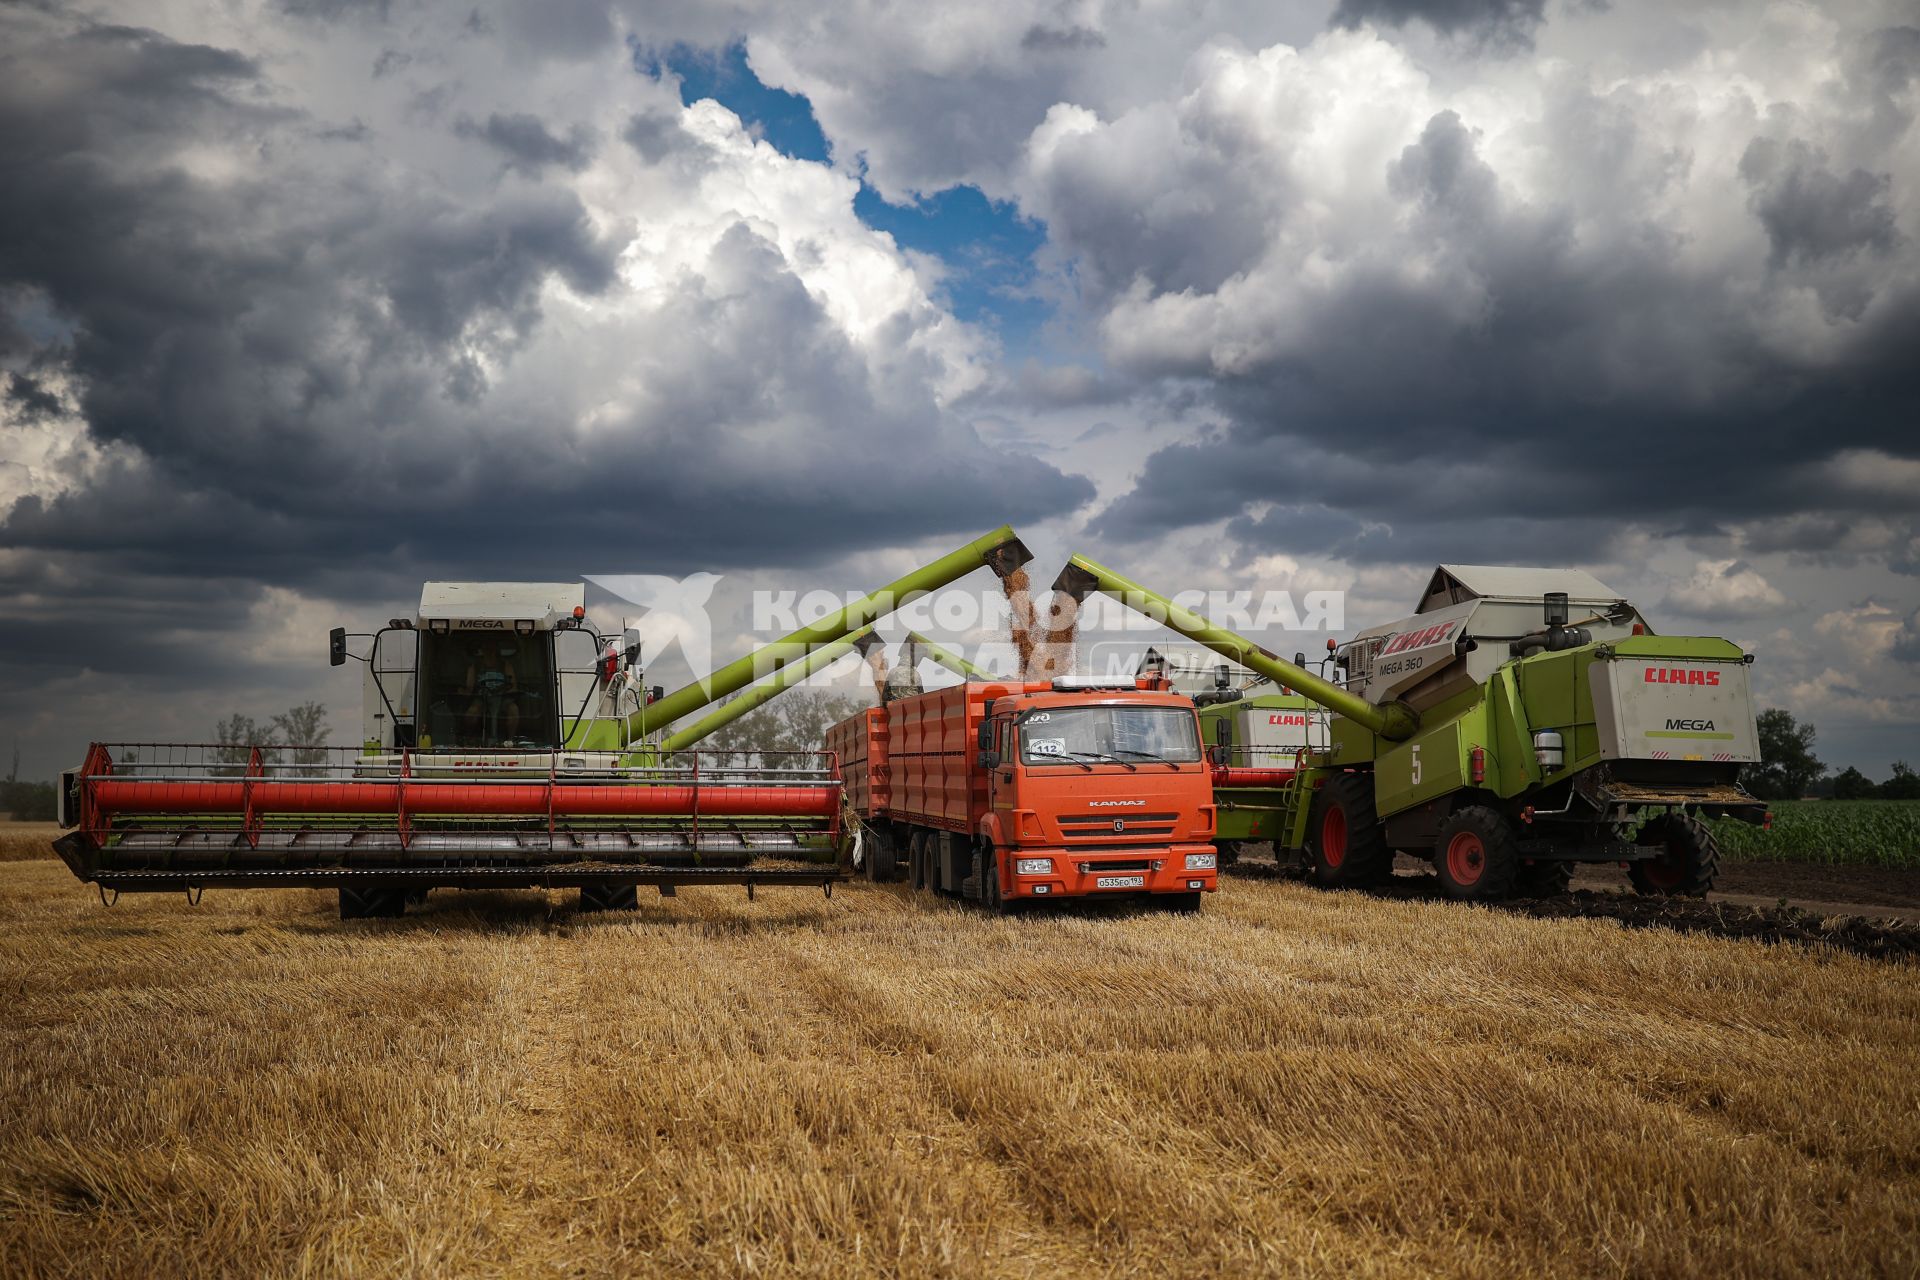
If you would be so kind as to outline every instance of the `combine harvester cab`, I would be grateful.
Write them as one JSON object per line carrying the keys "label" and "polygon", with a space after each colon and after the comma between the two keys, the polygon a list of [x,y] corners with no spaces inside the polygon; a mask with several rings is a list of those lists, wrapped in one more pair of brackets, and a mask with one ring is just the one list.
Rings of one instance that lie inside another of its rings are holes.
{"label": "combine harvester cab", "polygon": [[1325,748],[1303,750],[1298,768],[1266,778],[1228,766],[1215,770],[1222,815],[1255,812],[1274,829],[1276,851],[1303,861],[1317,884],[1363,886],[1390,876],[1395,851],[1430,859],[1447,894],[1466,900],[1564,891],[1575,863],[1623,863],[1641,893],[1700,895],[1711,889],[1719,853],[1703,817],[1764,821],[1765,808],[1737,785],[1740,766],[1760,759],[1747,670],[1753,658],[1724,638],[1656,636],[1635,607],[1581,571],[1441,565],[1412,617],[1362,632],[1333,655],[1336,680],[1325,679],[1079,556],[1054,585],[1080,596],[1099,590],[1332,712]]}
{"label": "combine harvester cab", "polygon": [[[604,639],[587,623],[580,584],[428,583],[417,618],[394,620],[373,634],[329,636],[332,662],[364,661],[363,735],[359,747],[96,743],[61,785],[61,822],[73,829],[55,845],[76,876],[107,891],[204,891],[207,887],[337,888],[343,917],[397,915],[432,888],[579,887],[583,909],[632,908],[638,886],[713,883],[830,885],[850,875],[840,767],[830,752],[759,753],[747,766],[697,750],[700,738],[870,640],[874,619],[983,565],[1005,576],[1029,558],[1016,536],[1004,527],[673,694],[645,685],[637,632]],[[743,689],[747,694],[684,730],[668,733],[674,719]]]}
{"label": "combine harvester cab", "polygon": [[990,909],[1079,897],[1145,897],[1180,910],[1194,910],[1217,885],[1212,796],[1192,700],[1150,680],[1126,685],[1063,676],[1050,682],[982,680],[894,699],[833,726],[825,742],[845,768],[850,808],[863,824],[874,878],[889,880],[900,866],[915,889],[981,902]]}

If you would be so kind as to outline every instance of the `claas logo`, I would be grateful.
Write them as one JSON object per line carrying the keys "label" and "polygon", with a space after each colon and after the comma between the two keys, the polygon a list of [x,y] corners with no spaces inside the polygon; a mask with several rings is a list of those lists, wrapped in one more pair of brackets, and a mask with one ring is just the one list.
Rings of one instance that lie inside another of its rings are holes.
{"label": "claas logo", "polygon": [[1381,651],[1382,657],[1437,643],[1449,637],[1460,623],[1456,620],[1415,631],[1402,633],[1391,640]]}
{"label": "claas logo", "polygon": [[1707,686],[1718,686],[1720,673],[1716,670],[1648,667],[1644,671],[1643,682],[1650,683]]}
{"label": "claas logo", "polygon": [[1269,725],[1290,726],[1304,726],[1307,722],[1306,716],[1302,714],[1271,714],[1269,718]]}

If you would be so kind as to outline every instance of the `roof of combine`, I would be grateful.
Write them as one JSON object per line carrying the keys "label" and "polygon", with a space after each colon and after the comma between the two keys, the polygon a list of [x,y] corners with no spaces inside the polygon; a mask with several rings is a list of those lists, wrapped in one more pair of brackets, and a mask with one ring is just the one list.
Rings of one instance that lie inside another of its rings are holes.
{"label": "roof of combine", "polygon": [[1623,598],[1584,570],[1501,566],[1439,565],[1434,572],[1415,612],[1425,613],[1475,599],[1538,601],[1548,592],[1565,592],[1570,601],[1593,604],[1611,603]]}
{"label": "roof of combine", "polygon": [[419,616],[421,626],[436,618],[455,622],[533,620],[537,625],[550,628],[564,618],[571,617],[575,607],[584,603],[584,583],[428,582],[423,585]]}

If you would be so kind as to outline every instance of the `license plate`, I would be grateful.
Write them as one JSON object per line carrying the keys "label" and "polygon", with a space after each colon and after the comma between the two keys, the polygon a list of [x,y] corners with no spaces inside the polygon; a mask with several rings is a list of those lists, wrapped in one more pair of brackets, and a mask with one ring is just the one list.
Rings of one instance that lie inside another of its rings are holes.
{"label": "license plate", "polygon": [[1144,875],[1110,875],[1097,877],[1096,884],[1098,888],[1107,889],[1130,888],[1139,888],[1144,887],[1145,879]]}

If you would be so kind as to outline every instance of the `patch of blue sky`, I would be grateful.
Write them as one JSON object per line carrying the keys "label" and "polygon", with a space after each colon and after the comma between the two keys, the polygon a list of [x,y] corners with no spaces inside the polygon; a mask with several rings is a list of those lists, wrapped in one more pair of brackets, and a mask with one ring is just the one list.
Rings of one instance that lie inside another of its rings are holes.
{"label": "patch of blue sky", "polygon": [[[1010,353],[1031,349],[1053,306],[1036,293],[1034,256],[1046,241],[1045,225],[1022,216],[1012,203],[991,200],[977,188],[963,185],[928,195],[911,205],[891,205],[863,181],[853,207],[864,223],[891,235],[902,248],[937,258],[944,264],[943,299],[958,318],[996,331]],[[806,97],[763,84],[749,65],[743,41],[715,49],[680,45],[636,52],[636,69],[655,78],[668,72],[678,77],[684,103],[711,98],[735,113],[756,135],[790,158],[826,163],[831,159],[827,141]]]}

